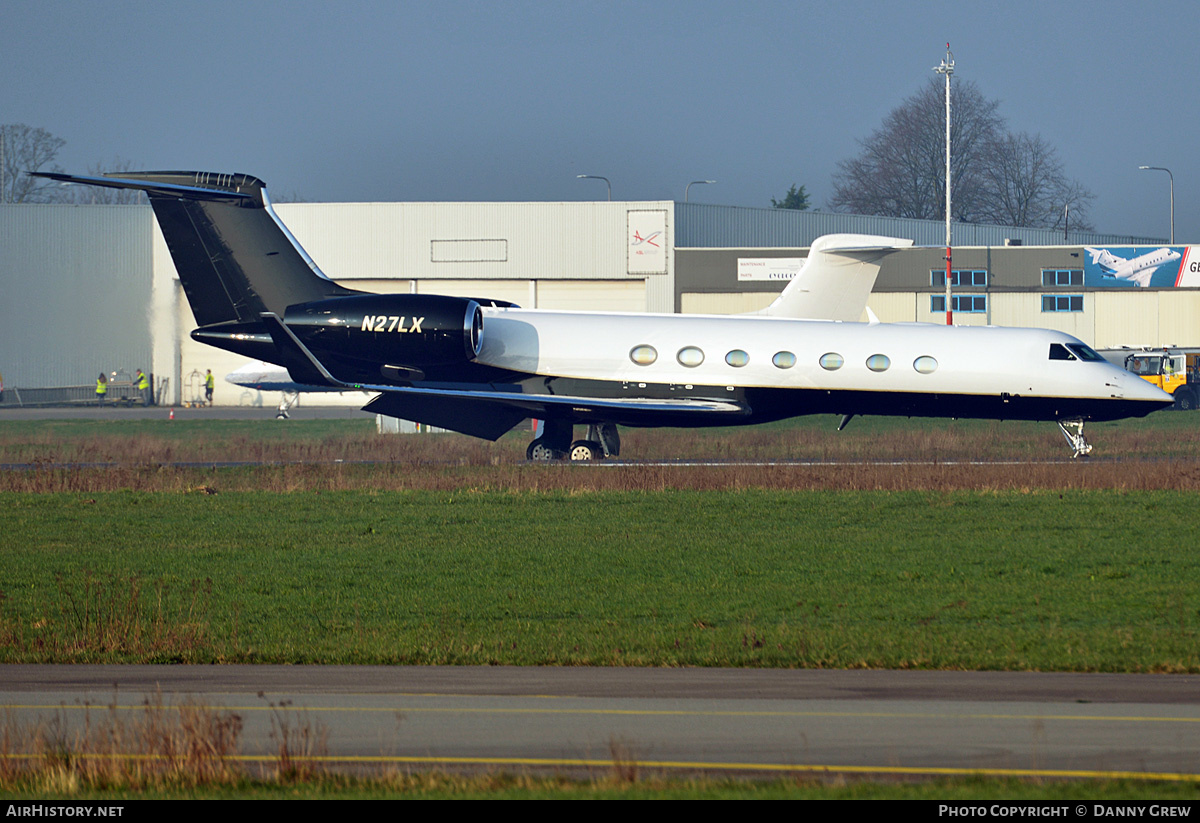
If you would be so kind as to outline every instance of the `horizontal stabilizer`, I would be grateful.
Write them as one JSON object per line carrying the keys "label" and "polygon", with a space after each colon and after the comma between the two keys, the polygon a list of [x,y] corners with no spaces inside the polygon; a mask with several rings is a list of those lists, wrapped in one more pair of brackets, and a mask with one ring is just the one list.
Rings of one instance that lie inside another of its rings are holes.
{"label": "horizontal stabilizer", "polygon": [[258,178],[242,174],[221,174],[201,172],[145,172],[119,173],[120,176],[81,176],[50,172],[35,172],[30,175],[65,182],[112,188],[144,190],[149,196],[157,196],[223,202],[256,201],[261,204],[260,192],[264,185]]}

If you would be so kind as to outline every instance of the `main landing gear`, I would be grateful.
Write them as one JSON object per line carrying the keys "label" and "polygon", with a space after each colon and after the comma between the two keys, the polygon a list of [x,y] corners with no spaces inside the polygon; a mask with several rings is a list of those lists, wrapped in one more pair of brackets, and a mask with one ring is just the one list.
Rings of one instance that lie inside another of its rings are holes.
{"label": "main landing gear", "polygon": [[545,461],[567,459],[574,461],[600,460],[606,457],[619,455],[620,440],[616,425],[611,423],[589,424],[587,438],[573,441],[573,425],[568,421],[547,420],[543,422],[541,435],[531,442],[527,449],[527,459],[534,461]]}
{"label": "main landing gear", "polygon": [[1092,445],[1088,443],[1083,433],[1084,423],[1083,419],[1059,420],[1058,425],[1068,443],[1073,450],[1072,458],[1086,457],[1092,449]]}

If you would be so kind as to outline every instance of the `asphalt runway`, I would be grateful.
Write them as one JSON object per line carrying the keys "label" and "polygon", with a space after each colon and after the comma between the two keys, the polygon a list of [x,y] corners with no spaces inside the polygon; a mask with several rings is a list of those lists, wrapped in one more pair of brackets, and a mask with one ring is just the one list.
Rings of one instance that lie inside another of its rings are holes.
{"label": "asphalt runway", "polygon": [[1136,778],[1200,781],[1200,676],[966,672],[486,667],[201,666],[56,666],[0,665],[0,700],[12,723],[46,723],[57,717],[72,729],[99,725],[110,710],[136,717],[148,699],[174,705],[189,701],[239,714],[244,723],[242,758],[269,766],[277,758],[279,728],[301,731],[325,742],[310,751],[338,766],[360,768],[459,768],[608,774],[617,762],[647,772],[908,776],[984,775],[1029,777]]}

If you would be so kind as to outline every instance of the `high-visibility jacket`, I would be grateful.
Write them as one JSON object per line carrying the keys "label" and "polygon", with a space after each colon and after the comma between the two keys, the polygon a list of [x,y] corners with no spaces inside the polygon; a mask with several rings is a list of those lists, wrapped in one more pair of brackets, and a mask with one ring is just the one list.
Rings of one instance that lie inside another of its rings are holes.
{"label": "high-visibility jacket", "polygon": [[207,389],[212,389],[214,386],[214,376],[210,373],[206,375],[205,381],[205,385]]}
{"label": "high-visibility jacket", "polygon": [[97,395],[105,395],[107,392],[107,382],[103,380],[97,379],[96,392]]}
{"label": "high-visibility jacket", "polygon": [[139,370],[138,375],[138,379],[137,388],[140,390],[144,390],[149,388],[149,384],[148,377],[144,373]]}

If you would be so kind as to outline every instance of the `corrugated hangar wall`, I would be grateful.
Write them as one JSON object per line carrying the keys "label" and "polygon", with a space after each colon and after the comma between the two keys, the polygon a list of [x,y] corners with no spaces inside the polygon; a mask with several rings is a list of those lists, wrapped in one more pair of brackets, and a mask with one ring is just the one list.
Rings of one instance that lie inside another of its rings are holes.
{"label": "corrugated hangar wall", "polygon": [[[697,203],[675,203],[675,240],[677,248],[808,248],[817,237],[828,234],[851,233],[906,238],[921,246],[945,246],[945,223],[938,221],[814,211],[726,206]],[[1162,245],[1163,238],[1149,238],[1107,233],[1072,231],[1067,239],[1061,230],[998,226],[957,222],[952,225],[954,246],[1002,246],[1009,240],[1017,240],[1028,246],[1044,246],[1066,243],[1093,245]]]}
{"label": "corrugated hangar wall", "polygon": [[151,315],[153,215],[147,206],[100,206],[0,204],[0,273],[5,287],[0,306],[0,373],[6,386],[44,386],[93,385],[100,371],[151,369]]}

